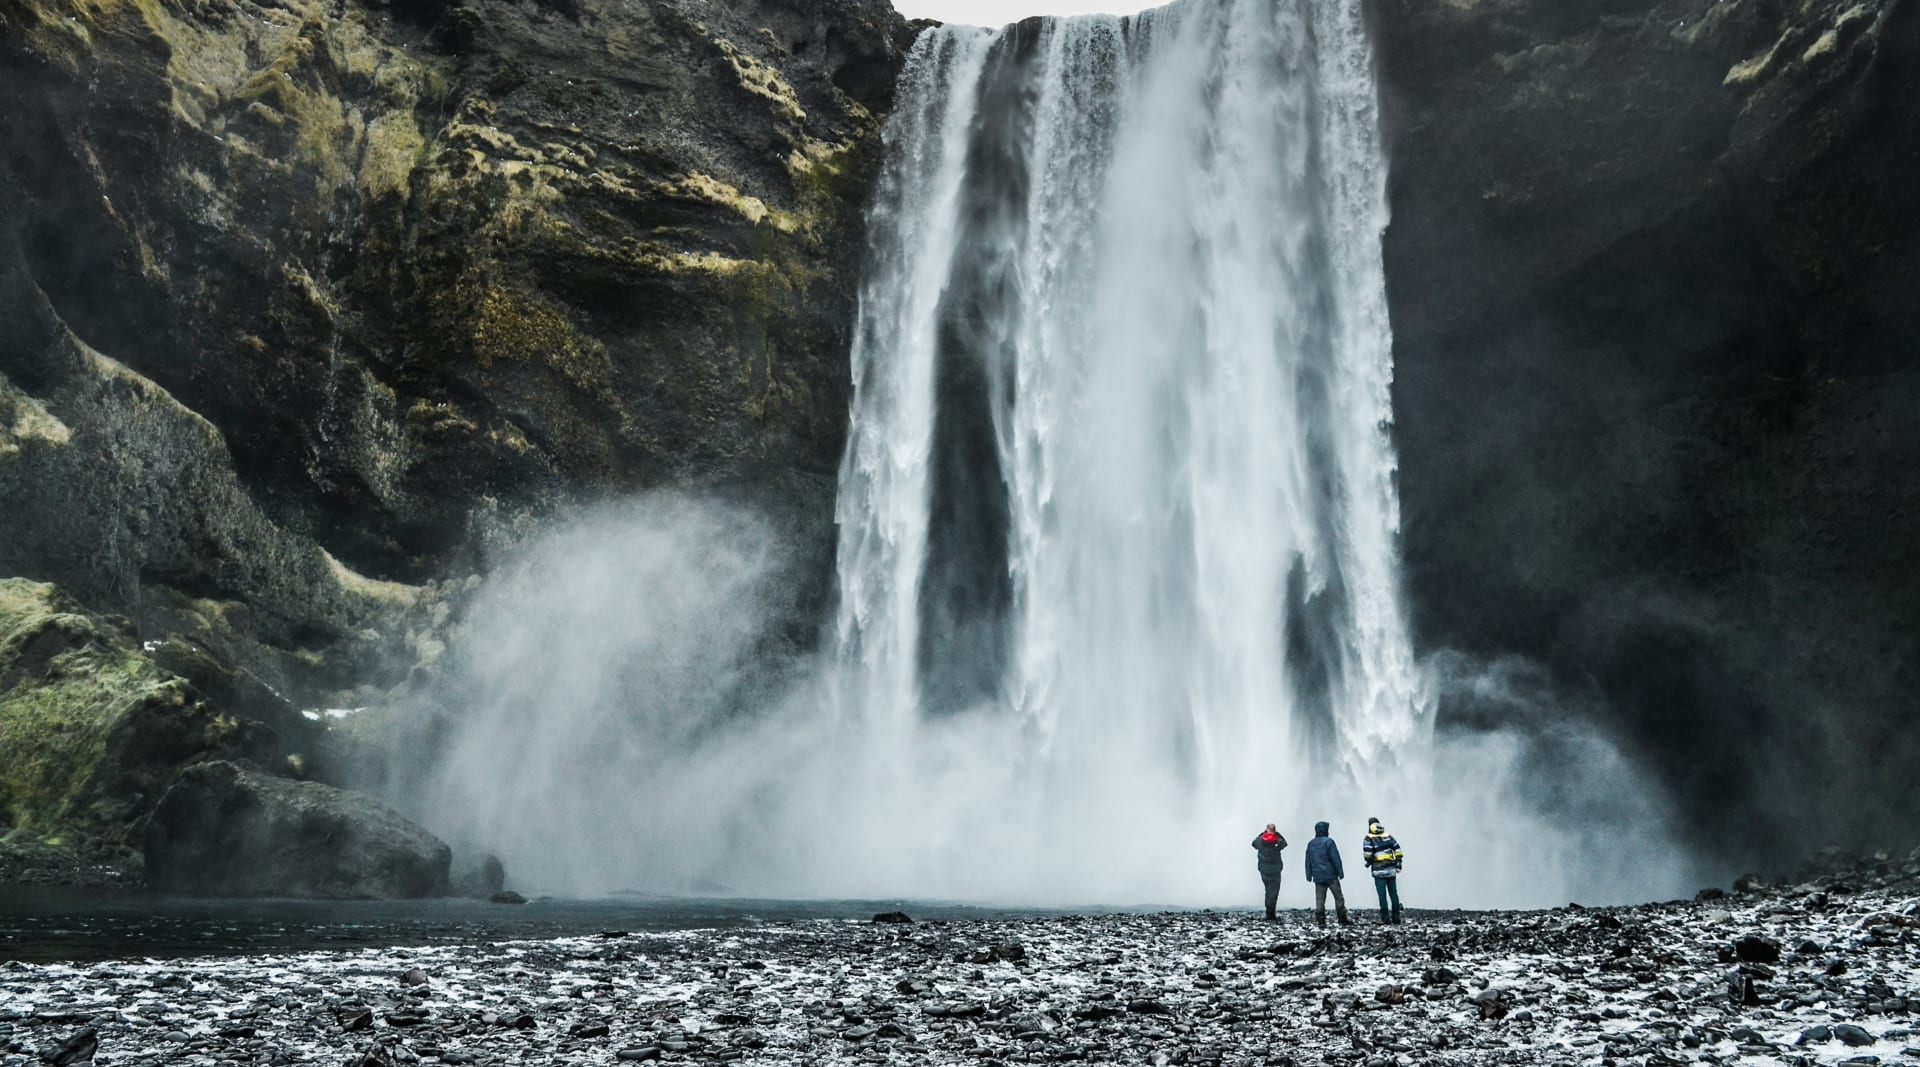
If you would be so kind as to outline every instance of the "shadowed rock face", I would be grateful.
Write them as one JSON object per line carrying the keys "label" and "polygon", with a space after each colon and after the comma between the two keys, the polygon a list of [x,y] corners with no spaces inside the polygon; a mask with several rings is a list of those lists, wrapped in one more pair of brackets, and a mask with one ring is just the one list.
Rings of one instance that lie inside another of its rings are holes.
{"label": "shadowed rock face", "polygon": [[[224,746],[196,735],[155,753],[140,782],[53,767],[27,803],[8,782],[0,825],[118,837],[192,759],[242,754],[339,780],[297,709],[370,706],[435,662],[469,576],[559,505],[650,486],[692,486],[747,499],[781,528],[804,563],[782,639],[806,643],[831,578],[833,481],[848,403],[848,345],[865,185],[910,29],[883,0],[552,0],[398,0],[0,0],[0,385],[0,573],[53,582],[82,605],[129,619],[113,651],[208,721],[244,724],[249,744]],[[0,722],[0,745],[43,746],[28,715]]]}
{"label": "shadowed rock face", "polygon": [[1908,781],[1920,755],[1911,727],[1920,708],[1920,542],[1911,533],[1920,514],[1920,375],[1912,358],[1920,307],[1920,6],[1909,2],[1453,2],[1386,1],[1379,7],[1386,118],[1394,170],[1387,254],[1397,353],[1396,405],[1409,580],[1422,642],[1492,655],[1517,652],[1551,664],[1564,686],[1598,690],[1622,736],[1661,771],[1701,837],[1742,858],[1768,854],[1784,839],[1859,841],[1920,814]]}
{"label": "shadowed rock face", "polygon": [[445,894],[449,888],[450,849],[424,829],[365,797],[325,785],[265,775],[231,762],[197,764],[184,772],[162,798],[146,829],[144,848],[149,886],[163,892],[241,896],[280,896],[353,899],[414,898]]}
{"label": "shadowed rock face", "polygon": [[[488,546],[559,502],[661,483],[743,486],[819,554],[817,600],[828,577],[832,480],[847,408],[847,344],[864,184],[908,29],[882,0],[614,2],[321,3],[316,0],[19,0],[0,7],[0,303],[0,410],[31,415],[0,421],[0,571],[56,580],[91,605],[132,615],[144,633],[186,633],[296,698],[391,683],[432,653],[425,616],[397,626],[385,608],[436,601],[419,583],[483,567]],[[77,489],[91,471],[111,484]]]}
{"label": "shadowed rock face", "polygon": [[0,824],[48,835],[75,831],[98,835],[103,843],[120,844],[128,822],[153,807],[178,764],[209,751],[242,752],[263,728],[223,717],[182,679],[155,666],[111,621],[92,615],[48,585],[17,579],[0,580]]}

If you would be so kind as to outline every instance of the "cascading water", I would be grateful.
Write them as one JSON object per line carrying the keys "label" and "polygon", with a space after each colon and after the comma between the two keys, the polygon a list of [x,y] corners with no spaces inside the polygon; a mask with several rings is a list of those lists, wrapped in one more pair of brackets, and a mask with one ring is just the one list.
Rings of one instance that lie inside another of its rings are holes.
{"label": "cascading water", "polygon": [[1159,850],[1136,891],[1168,890],[1150,871],[1208,871],[1197,837],[1257,823],[1380,776],[1427,736],[1430,710],[1396,593],[1397,506],[1389,431],[1391,362],[1380,248],[1386,213],[1370,54],[1357,1],[1191,0],[1132,18],[1034,19],[999,32],[945,27],[922,34],[904,72],[871,222],[874,251],[854,352],[855,406],[840,490],[840,704],[873,764],[919,783],[926,806],[1021,859],[1022,870],[1089,857],[1043,846],[1081,827],[1118,826]]}

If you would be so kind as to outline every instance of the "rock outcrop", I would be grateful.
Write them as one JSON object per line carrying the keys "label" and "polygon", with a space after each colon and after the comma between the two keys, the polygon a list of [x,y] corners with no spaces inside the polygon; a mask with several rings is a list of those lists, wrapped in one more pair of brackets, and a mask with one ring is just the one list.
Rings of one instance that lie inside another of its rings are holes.
{"label": "rock outcrop", "polygon": [[424,829],[366,797],[329,786],[268,775],[242,765],[221,761],[188,767],[162,798],[146,828],[144,848],[148,884],[161,892],[234,896],[274,896],[355,899],[419,898],[448,892],[451,851]]}
{"label": "rock outcrop", "polygon": [[1745,856],[1768,855],[1783,840],[1866,840],[1920,817],[1920,796],[1905,785],[1920,757],[1911,725],[1920,713],[1920,479],[1920,371],[1912,357],[1920,310],[1920,6],[1905,0],[1690,0],[1563,3],[1546,0],[1383,0],[1378,20],[1394,216],[1386,247],[1397,356],[1396,408],[1409,580],[1422,643],[1492,656],[1518,652],[1550,665],[1564,687],[1597,690],[1623,739],[1661,771],[1705,845]]}
{"label": "rock outcrop", "polygon": [[[1,769],[0,827],[72,826],[117,841],[188,760],[230,754],[339,781],[320,747],[260,744],[303,728],[298,708],[360,708],[434,667],[469,577],[556,506],[647,486],[699,486],[750,499],[789,534],[806,566],[791,633],[808,634],[831,577],[833,479],[847,412],[849,344],[865,185],[910,29],[883,0],[540,0],[105,0],[0,0],[0,573],[54,583],[86,608],[126,619],[90,645],[85,681],[35,682],[35,714],[9,707],[0,743],[30,760]],[[162,721],[190,733],[128,744],[127,767],[98,759],[101,746]],[[251,740],[231,746],[212,734],[232,727]]]}
{"label": "rock outcrop", "polygon": [[320,3],[315,0],[9,0],[0,18],[0,394],[0,571],[56,581],[95,608],[127,614],[144,635],[184,632],[295,699],[394,682],[433,651],[421,624],[436,596],[421,584],[479,567],[493,536],[561,501],[654,484],[742,485],[824,559],[831,551],[831,486],[847,407],[846,362],[864,185],[908,29],[883,0],[508,3],[503,0]]}
{"label": "rock outcrop", "polygon": [[182,763],[212,753],[246,751],[259,742],[260,724],[237,721],[210,706],[182,679],[158,667],[112,622],[88,613],[50,586],[18,579],[0,580],[0,825],[45,836],[82,835],[109,846],[125,843],[131,824],[152,807]]}

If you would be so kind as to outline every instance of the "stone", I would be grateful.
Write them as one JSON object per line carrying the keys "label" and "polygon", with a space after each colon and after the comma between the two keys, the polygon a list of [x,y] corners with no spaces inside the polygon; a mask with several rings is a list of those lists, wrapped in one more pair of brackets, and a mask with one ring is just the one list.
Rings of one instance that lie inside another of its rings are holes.
{"label": "stone", "polygon": [[403,986],[412,987],[424,986],[430,981],[426,972],[419,968],[411,968],[401,974],[400,981]]}
{"label": "stone", "polygon": [[487,852],[474,857],[456,855],[449,876],[450,891],[453,895],[478,899],[488,899],[504,890],[506,877],[504,865],[498,857]]}
{"label": "stone", "polygon": [[1758,1006],[1761,1002],[1757,985],[1749,974],[1736,970],[1729,974],[1727,985],[1727,997],[1734,1006]]}
{"label": "stone", "polygon": [[637,1062],[659,1060],[662,1055],[662,1048],[657,1045],[624,1048],[617,1051],[615,1057],[619,1062]]}
{"label": "stone", "polygon": [[193,894],[383,899],[433,896],[446,892],[451,850],[424,829],[368,798],[322,784],[273,777],[240,763],[218,761],[189,767],[160,800],[144,835],[148,881],[160,891]]}
{"label": "stone", "polygon": [[95,1056],[99,1045],[98,1030],[88,1026],[72,1034],[58,1046],[40,1053],[40,1061],[53,1067],[73,1067],[73,1065],[91,1062]]}
{"label": "stone", "polygon": [[877,924],[911,924],[913,921],[910,916],[901,911],[888,911],[875,914],[872,921]]}
{"label": "stone", "polygon": [[1833,1037],[1850,1046],[1861,1047],[1874,1044],[1876,1040],[1872,1034],[1864,1028],[1856,1024],[1848,1023],[1833,1024],[1832,1031]]}
{"label": "stone", "polygon": [[528,899],[520,893],[510,890],[493,893],[488,899],[494,904],[517,905],[523,905],[528,903]]}
{"label": "stone", "polygon": [[1748,934],[1734,940],[1732,946],[1734,956],[1744,962],[1769,964],[1778,962],[1782,955],[1782,946],[1778,941],[1760,934]]}

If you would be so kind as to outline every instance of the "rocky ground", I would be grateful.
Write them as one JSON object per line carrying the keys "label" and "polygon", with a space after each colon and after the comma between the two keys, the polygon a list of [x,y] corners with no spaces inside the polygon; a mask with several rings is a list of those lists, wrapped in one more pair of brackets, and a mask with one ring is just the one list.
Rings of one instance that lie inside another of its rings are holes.
{"label": "rocky ground", "polygon": [[1067,1061],[1140,1064],[1870,1064],[1920,1061],[1910,1010],[1920,1001],[1920,854],[1902,866],[1883,861],[1777,888],[1749,882],[1732,896],[1618,909],[1412,914],[1405,925],[1318,929],[1297,912],[1274,924],[1237,912],[1188,912],[915,923],[808,921],[734,929],[422,948],[71,965],[10,963],[0,969],[0,1066],[41,1062],[341,1064],[672,1063],[992,1063]]}

